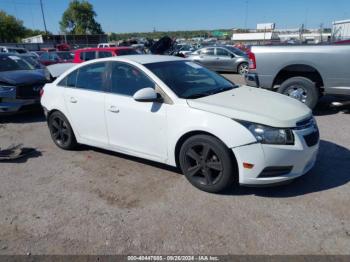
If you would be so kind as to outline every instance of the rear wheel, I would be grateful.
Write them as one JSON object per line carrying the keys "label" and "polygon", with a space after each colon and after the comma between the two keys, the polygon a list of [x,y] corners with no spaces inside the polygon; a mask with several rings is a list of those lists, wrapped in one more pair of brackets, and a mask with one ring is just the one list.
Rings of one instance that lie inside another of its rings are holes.
{"label": "rear wheel", "polygon": [[313,83],[310,79],[303,77],[294,77],[289,79],[282,83],[278,90],[279,93],[289,96],[305,104],[310,108],[313,109],[316,105],[318,101],[319,97],[319,93],[317,87],[316,88],[314,81]]}
{"label": "rear wheel", "polygon": [[235,171],[233,162],[228,148],[217,138],[207,135],[196,135],[185,141],[181,148],[180,153],[179,160],[182,171],[191,184],[203,191],[214,193],[222,191],[234,183],[234,173]]}
{"label": "rear wheel", "polygon": [[77,144],[77,142],[73,131],[72,128],[67,119],[63,114],[57,111],[53,113],[49,116],[48,123],[49,128],[51,136],[55,144],[59,147],[66,150],[70,150],[75,148]]}
{"label": "rear wheel", "polygon": [[238,72],[240,75],[244,75],[248,73],[249,71],[249,67],[248,63],[241,63],[238,67]]}

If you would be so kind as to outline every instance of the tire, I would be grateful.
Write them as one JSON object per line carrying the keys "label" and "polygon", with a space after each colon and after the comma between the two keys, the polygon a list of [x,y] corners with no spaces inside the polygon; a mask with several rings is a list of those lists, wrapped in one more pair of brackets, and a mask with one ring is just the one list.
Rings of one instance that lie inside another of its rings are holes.
{"label": "tire", "polygon": [[238,66],[237,71],[237,73],[241,74],[239,75],[244,75],[248,73],[249,69],[249,64],[247,63],[242,63]]}
{"label": "tire", "polygon": [[180,166],[183,173],[191,184],[200,190],[212,193],[219,193],[233,184],[235,172],[234,163],[231,157],[231,154],[228,148],[218,139],[212,136],[206,135],[196,135],[191,137],[184,142],[180,150],[179,159]]}
{"label": "tire", "polygon": [[319,92],[314,82],[313,83],[310,79],[303,77],[293,77],[283,82],[279,88],[278,87],[278,92],[296,99],[300,101],[306,105],[311,109],[315,107],[318,102],[319,96]]}
{"label": "tire", "polygon": [[72,128],[67,118],[60,112],[56,111],[49,116],[48,121],[48,126],[50,131],[51,137],[55,144],[62,149],[66,150],[70,150],[74,149],[77,145],[77,142]]}

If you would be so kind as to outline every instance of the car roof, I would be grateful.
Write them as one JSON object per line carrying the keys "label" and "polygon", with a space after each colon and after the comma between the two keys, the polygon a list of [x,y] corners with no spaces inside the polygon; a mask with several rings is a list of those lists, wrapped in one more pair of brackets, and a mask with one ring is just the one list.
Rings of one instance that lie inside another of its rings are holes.
{"label": "car roof", "polygon": [[127,55],[119,57],[112,57],[108,59],[113,60],[128,60],[141,64],[145,64],[162,62],[181,61],[185,61],[184,58],[176,57],[176,56],[156,55],[144,54],[146,55]]}

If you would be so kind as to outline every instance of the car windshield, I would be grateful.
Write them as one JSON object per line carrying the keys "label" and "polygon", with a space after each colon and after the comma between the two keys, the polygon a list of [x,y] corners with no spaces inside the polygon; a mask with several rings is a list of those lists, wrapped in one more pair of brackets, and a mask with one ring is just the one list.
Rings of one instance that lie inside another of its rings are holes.
{"label": "car windshield", "polygon": [[7,50],[11,53],[14,53],[23,54],[28,52],[24,49],[9,49]]}
{"label": "car windshield", "polygon": [[17,56],[13,55],[9,55],[11,56],[0,56],[0,72],[8,71],[23,70],[34,70],[35,68],[33,65]]}
{"label": "car windshield", "polygon": [[239,86],[237,86],[223,77],[195,63],[188,61],[172,61],[170,62],[164,62],[145,64],[145,66],[161,79],[178,97],[186,99],[194,99],[211,95],[230,90]]}
{"label": "car windshield", "polygon": [[57,55],[61,58],[59,59],[66,60],[72,60],[73,58],[73,56],[71,52],[57,52]]}
{"label": "car windshield", "polygon": [[36,68],[41,68],[41,64],[35,59],[31,56],[27,55],[29,56],[23,56],[25,55],[21,56],[22,59],[29,63]]}

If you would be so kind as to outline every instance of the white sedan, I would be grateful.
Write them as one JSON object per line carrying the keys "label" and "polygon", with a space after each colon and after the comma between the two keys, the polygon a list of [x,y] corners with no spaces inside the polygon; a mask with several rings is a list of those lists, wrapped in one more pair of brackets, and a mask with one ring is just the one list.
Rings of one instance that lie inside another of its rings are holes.
{"label": "white sedan", "polygon": [[106,149],[179,167],[191,184],[200,189],[209,192],[220,192],[235,182],[245,185],[260,185],[277,184],[291,180],[308,172],[314,166],[319,146],[319,132],[311,111],[304,104],[285,96],[271,92],[245,86],[239,87],[221,76],[197,64],[181,58],[167,56],[137,55],[94,60],[81,64],[70,69],[50,84],[46,84],[43,90],[41,102],[46,114],[51,135],[55,144],[65,150],[73,149],[78,143]]}

